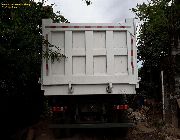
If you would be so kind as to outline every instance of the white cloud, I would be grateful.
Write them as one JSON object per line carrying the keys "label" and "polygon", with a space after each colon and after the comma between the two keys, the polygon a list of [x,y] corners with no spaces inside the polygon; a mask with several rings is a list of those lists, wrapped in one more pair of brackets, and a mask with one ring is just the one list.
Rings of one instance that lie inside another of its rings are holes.
{"label": "white cloud", "polygon": [[[118,22],[123,20],[126,18],[131,18],[135,17],[134,13],[132,13],[129,9],[136,7],[137,3],[142,3],[148,1],[146,0],[92,0],[92,4],[88,6],[86,5],[84,1],[80,0],[47,0],[49,1],[45,3],[50,5],[50,4],[54,3],[57,5],[55,6],[54,7],[54,11],[61,11],[62,15],[64,15],[70,22],[79,23],[77,22],[86,23],[95,23],[100,22],[98,23],[107,22]],[[40,0],[35,0],[38,1]]]}

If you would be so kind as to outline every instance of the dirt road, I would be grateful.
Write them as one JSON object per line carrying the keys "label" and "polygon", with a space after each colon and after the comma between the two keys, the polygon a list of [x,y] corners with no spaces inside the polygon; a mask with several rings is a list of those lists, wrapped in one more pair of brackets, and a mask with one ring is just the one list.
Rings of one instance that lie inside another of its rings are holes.
{"label": "dirt road", "polygon": [[[164,127],[159,129],[148,125],[147,123],[143,122],[138,123],[134,128],[130,128],[127,134],[128,135],[125,135],[125,131],[119,130],[110,129],[108,130],[99,130],[101,129],[93,130],[91,131],[90,129],[84,130],[78,130],[66,131],[58,129],[55,130],[49,129],[47,123],[41,122],[29,128],[28,131],[26,140],[180,140],[180,131],[179,129],[168,126],[164,126]],[[66,138],[62,136],[67,136]],[[116,136],[113,134],[117,134]],[[112,132],[117,131],[114,133]]]}

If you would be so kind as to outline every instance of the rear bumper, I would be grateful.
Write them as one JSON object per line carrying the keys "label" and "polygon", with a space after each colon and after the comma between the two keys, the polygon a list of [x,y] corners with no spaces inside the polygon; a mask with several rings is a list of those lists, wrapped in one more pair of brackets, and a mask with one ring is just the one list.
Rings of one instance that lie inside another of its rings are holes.
{"label": "rear bumper", "polygon": [[124,128],[133,127],[134,125],[134,123],[94,123],[92,124],[49,124],[49,128]]}

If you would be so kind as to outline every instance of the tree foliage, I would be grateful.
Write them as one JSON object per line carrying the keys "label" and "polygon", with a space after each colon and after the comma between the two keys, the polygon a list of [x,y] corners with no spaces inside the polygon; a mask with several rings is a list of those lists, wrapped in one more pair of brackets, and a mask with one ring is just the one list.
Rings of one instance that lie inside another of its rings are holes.
{"label": "tree foliage", "polygon": [[[0,86],[1,93],[8,94],[12,93],[17,95],[17,93],[21,94],[24,92],[18,90],[23,87],[27,87],[30,85],[37,85],[38,79],[40,76],[40,69],[42,53],[42,44],[43,40],[42,33],[42,18],[52,18],[56,22],[68,22],[68,20],[58,13],[57,14],[53,13],[52,7],[48,6],[44,7],[43,3],[39,3],[29,2],[30,6],[19,6],[16,8],[7,8],[1,7],[0,16],[0,38],[1,42],[0,49],[0,55],[1,73],[0,82],[1,88]],[[19,2],[14,2],[15,4]]]}
{"label": "tree foliage", "polygon": [[92,1],[90,0],[83,0],[81,1],[85,1],[86,5],[88,6],[92,4]]}
{"label": "tree foliage", "polygon": [[[40,85],[38,82],[40,75],[41,70],[42,48],[42,42],[44,41],[42,35],[42,18],[50,18],[57,22],[68,22],[68,20],[61,15],[60,12],[54,13],[51,6],[43,6],[43,3],[37,3],[27,0],[16,0],[12,1],[8,0],[0,1],[1,6],[0,9],[0,87],[1,111],[3,119],[2,119],[5,124],[4,130],[13,131],[13,128],[20,127],[31,123],[37,119],[43,109],[43,97],[41,94]],[[3,7],[3,4],[10,5],[21,4],[16,7],[18,8]],[[50,51],[51,57],[52,55]]]}
{"label": "tree foliage", "polygon": [[[132,9],[132,10],[136,15],[138,17],[142,24],[140,26],[138,38],[138,46],[137,44],[138,50],[138,59],[143,62],[143,66],[139,72],[140,72],[141,80],[141,85],[142,91],[146,91],[146,94],[156,95],[159,90],[157,87],[160,83],[158,79],[160,78],[160,71],[163,70],[170,70],[172,73],[172,61],[171,61],[167,64],[168,60],[165,62],[166,64],[162,64],[163,60],[167,57],[171,59],[172,48],[177,47],[178,41],[178,36],[180,29],[180,22],[179,5],[169,0],[149,0],[148,3],[144,3],[139,5],[137,5],[137,7]],[[150,91],[146,90],[149,89]]]}

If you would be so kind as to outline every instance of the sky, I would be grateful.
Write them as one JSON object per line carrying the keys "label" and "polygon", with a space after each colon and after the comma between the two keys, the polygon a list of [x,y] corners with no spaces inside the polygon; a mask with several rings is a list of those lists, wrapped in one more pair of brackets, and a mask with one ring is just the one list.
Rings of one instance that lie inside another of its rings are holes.
{"label": "sky", "polygon": [[[88,6],[87,6],[85,2],[81,0],[48,0],[46,3],[46,5],[50,5],[54,3],[56,4],[53,6],[54,12],[59,11],[60,11],[62,15],[72,23],[105,23],[120,22],[124,21],[125,18],[134,18],[135,16],[135,14],[129,9],[134,8],[135,8],[138,2],[140,4],[147,1],[148,0],[91,0],[92,2],[92,4]],[[37,2],[43,0],[34,0]]]}

